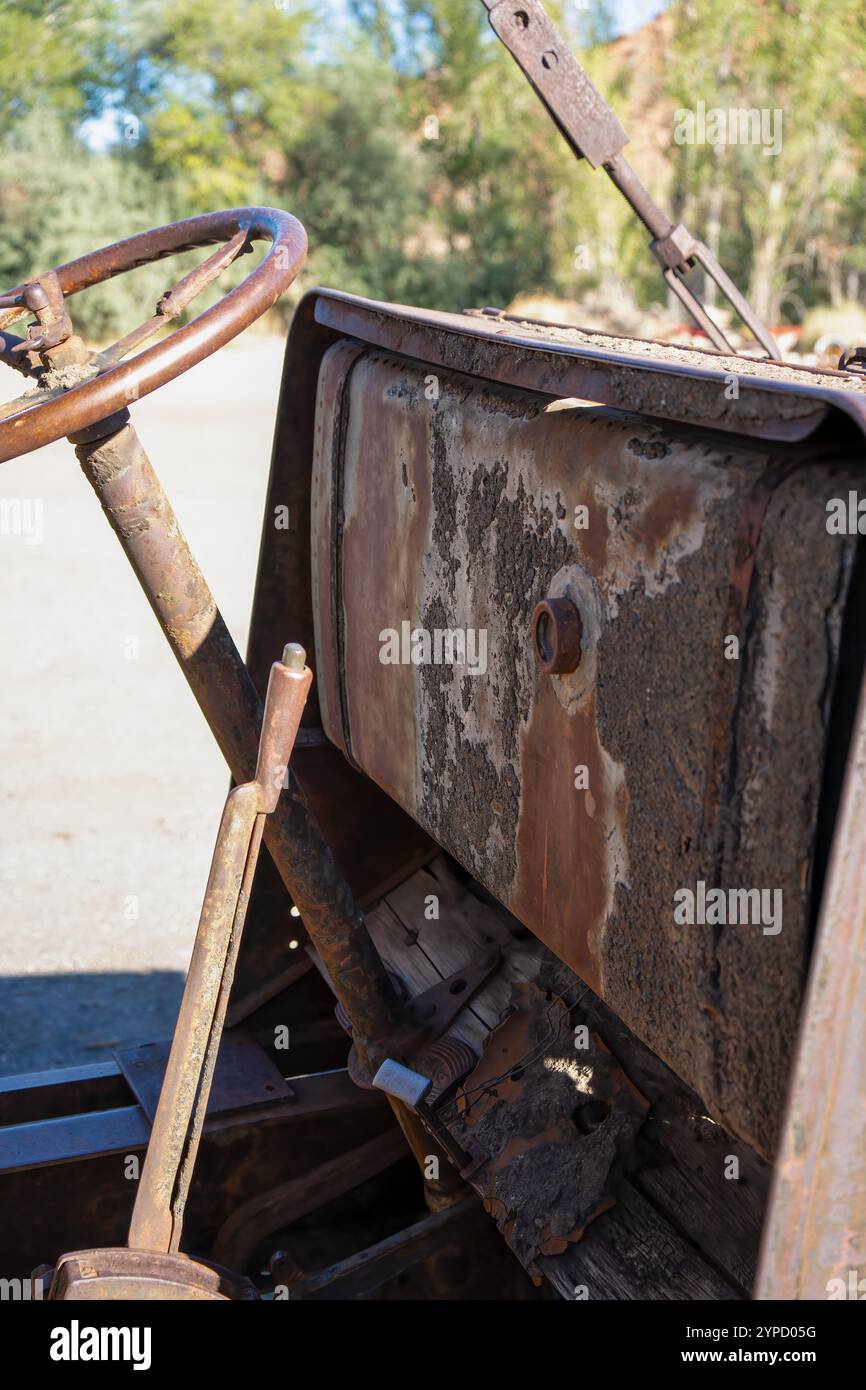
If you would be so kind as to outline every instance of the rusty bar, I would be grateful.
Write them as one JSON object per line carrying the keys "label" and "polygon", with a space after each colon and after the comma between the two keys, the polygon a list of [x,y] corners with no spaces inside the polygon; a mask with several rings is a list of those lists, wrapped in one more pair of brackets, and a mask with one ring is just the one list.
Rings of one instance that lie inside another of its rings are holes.
{"label": "rusty bar", "polygon": [[[255,687],[185,539],[165,493],[132,427],[128,425],[103,440],[76,445],[76,454],[131,565],[237,783],[251,781],[256,766],[262,709]],[[361,914],[295,779],[265,826],[265,842],[348,1013],[362,1050],[370,1051],[371,1062],[386,1056],[386,1040],[398,1024],[398,1000],[393,986],[369,936]]]}
{"label": "rusty bar", "polygon": [[[97,366],[74,387],[18,398],[15,417],[0,421],[0,462],[22,455],[54,440],[80,432],[169,381],[231,340],[270,308],[295,277],[306,257],[307,241],[303,226],[287,212],[267,207],[247,207],[203,215],[145,232],[91,253],[38,278],[41,284],[56,283],[58,294],[67,297],[144,264],[196,248],[234,239],[241,230],[247,241],[269,240],[272,248],[244,281],[190,322],[127,362],[111,363],[101,371]],[[0,309],[0,331],[23,315],[20,307]],[[10,300],[24,294],[28,286],[18,286],[3,297]],[[212,258],[197,270],[212,266]]]}
{"label": "rusty bar", "polygon": [[721,290],[771,359],[780,360],[778,345],[706,247],[694,239],[682,225],[675,226],[653,199],[622,152],[629,139],[612,109],[608,106],[549,18],[540,0],[522,0],[518,6],[507,0],[483,0],[492,29],[516,61],[577,157],[586,159],[593,169],[602,168],[652,235],[651,248],[661,264],[667,284],[721,353],[733,352],[726,337],[681,278],[696,260]]}
{"label": "rusty bar", "polygon": [[849,1297],[852,1272],[855,1286],[866,1268],[866,857],[863,828],[866,823],[866,685],[861,696],[803,1012],[785,1126],[777,1162],[754,1297],[761,1300],[812,1300]]}
{"label": "rusty bar", "polygon": [[[470,1195],[448,1209],[436,1212],[402,1230],[319,1272],[290,1285],[291,1299],[362,1299],[368,1297],[390,1281],[440,1252],[461,1243],[468,1245],[479,1233],[485,1219],[482,1206],[475,1197]],[[284,1279],[280,1266],[286,1258],[278,1253],[273,1257],[272,1271],[277,1279]]]}
{"label": "rusty bar", "polygon": [[249,250],[246,232],[242,228],[232,239],[205,261],[191,271],[159,298],[154,316],[95,356],[95,362],[101,371],[118,362],[134,348],[140,346],[183,312],[200,292],[216,279],[245,250]]}
{"label": "rusty bar", "polygon": [[172,1252],[179,1248],[185,1204],[208,1103],[225,1015],[266,816],[276,808],[312,678],[302,647],[287,646],[282,664],[272,666],[264,712],[255,780],[234,789],[228,796],[218,836],[194,948],[130,1227],[129,1244],[134,1248]]}
{"label": "rusty bar", "polygon": [[506,0],[481,0],[488,12],[489,23],[499,39],[510,52],[578,158],[585,158],[594,169],[617,157],[630,139],[615,114],[603,99],[548,17],[538,0],[523,0],[518,6]]}

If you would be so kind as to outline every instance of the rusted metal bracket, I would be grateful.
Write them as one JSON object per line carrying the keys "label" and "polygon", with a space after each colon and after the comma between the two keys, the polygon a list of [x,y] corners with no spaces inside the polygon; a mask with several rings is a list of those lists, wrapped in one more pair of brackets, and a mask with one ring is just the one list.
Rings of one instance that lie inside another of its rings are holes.
{"label": "rusted metal bracket", "polygon": [[61,345],[72,335],[73,329],[57,274],[52,271],[25,284],[18,290],[0,296],[0,309],[20,307],[33,313],[37,322],[28,329],[27,337],[10,350],[15,354],[39,353]]}
{"label": "rusted metal bracket", "polygon": [[[390,1036],[390,1054],[401,1059],[412,1059],[442,1038],[457,1016],[498,968],[501,961],[501,951],[497,946],[479,959],[468,964],[400,1005],[400,1017]],[[354,1030],[345,1008],[339,1004],[335,1011],[337,1019],[350,1035],[354,1037]],[[361,1085],[364,1078],[359,1072],[356,1063],[349,1062]],[[391,976],[397,987],[401,984],[398,977]]]}
{"label": "rusted metal bracket", "polygon": [[[292,1100],[292,1088],[263,1048],[248,1034],[237,1028],[227,1028],[222,1037],[216,1064],[207,1116],[253,1111],[258,1107],[271,1107],[276,1103]],[[121,1072],[149,1122],[154,1120],[165,1075],[170,1048],[170,1042],[158,1042],[118,1050],[113,1053]]]}
{"label": "rusted metal bracket", "polygon": [[412,1057],[444,1034],[458,1015],[499,966],[502,952],[496,947],[479,960],[470,963],[408,1001],[404,1008],[404,1021],[393,1036],[392,1049],[397,1056]]}
{"label": "rusted metal bracket", "polygon": [[696,263],[714,281],[771,359],[782,360],[777,343],[707,247],[680,224],[676,224],[658,207],[621,151],[630,139],[548,17],[539,0],[483,0],[492,29],[512,55],[578,158],[585,158],[593,168],[602,167],[652,235],[651,248],[659,262],[667,285],[720,352],[733,353],[734,349],[682,278]]}

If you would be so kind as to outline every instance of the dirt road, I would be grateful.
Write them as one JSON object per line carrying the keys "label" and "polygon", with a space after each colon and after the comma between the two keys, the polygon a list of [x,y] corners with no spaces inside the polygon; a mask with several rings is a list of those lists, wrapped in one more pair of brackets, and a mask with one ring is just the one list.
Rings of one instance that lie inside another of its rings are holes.
{"label": "dirt road", "polygon": [[[0,1074],[98,1059],[120,1044],[168,1036],[173,1024],[228,780],[224,764],[68,444],[61,443],[0,467],[0,899]],[[134,421],[240,648],[245,649],[282,356],[281,340],[248,336],[135,407]],[[6,400],[21,390],[20,380],[5,368],[0,387]]]}

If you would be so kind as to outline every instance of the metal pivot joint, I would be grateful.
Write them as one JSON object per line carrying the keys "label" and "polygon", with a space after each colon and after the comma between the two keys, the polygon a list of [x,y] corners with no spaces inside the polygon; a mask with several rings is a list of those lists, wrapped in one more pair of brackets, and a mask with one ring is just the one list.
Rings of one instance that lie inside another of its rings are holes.
{"label": "metal pivot joint", "polygon": [[735,350],[682,277],[697,263],[721,291],[772,361],[782,356],[775,340],[704,243],[693,237],[682,224],[676,224],[659,208],[622,152],[629,137],[549,18],[539,0],[481,0],[488,11],[491,27],[512,55],[578,158],[585,158],[594,170],[601,166],[652,235],[651,248],[660,263],[664,280],[719,352],[736,355]]}

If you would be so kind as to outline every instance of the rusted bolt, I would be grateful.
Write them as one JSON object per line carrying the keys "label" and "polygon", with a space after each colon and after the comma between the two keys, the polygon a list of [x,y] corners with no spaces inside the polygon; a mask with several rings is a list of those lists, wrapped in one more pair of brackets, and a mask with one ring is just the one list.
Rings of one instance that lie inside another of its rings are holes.
{"label": "rusted bolt", "polygon": [[302,645],[293,642],[285,645],[282,660],[282,664],[292,670],[297,671],[303,671],[306,663],[306,652]]}
{"label": "rusted bolt", "polygon": [[531,633],[534,652],[539,668],[547,674],[562,674],[574,671],[579,664],[581,657],[582,623],[577,607],[568,599],[552,599],[540,601],[533,612]]}

